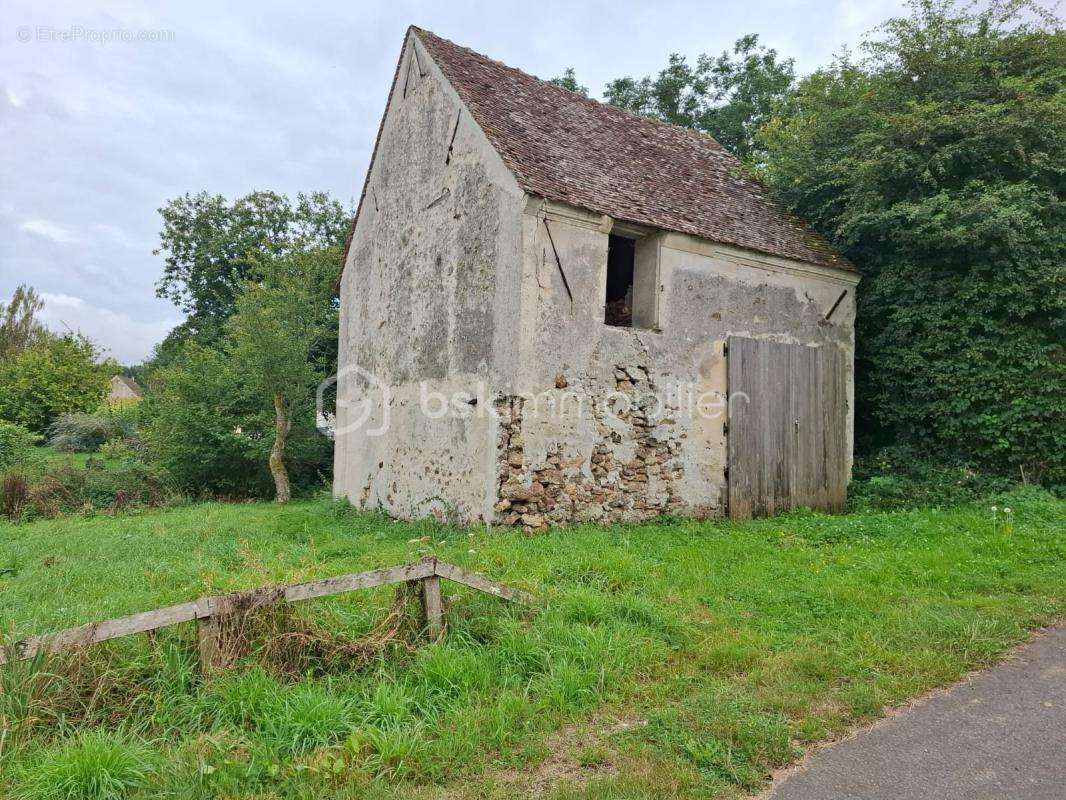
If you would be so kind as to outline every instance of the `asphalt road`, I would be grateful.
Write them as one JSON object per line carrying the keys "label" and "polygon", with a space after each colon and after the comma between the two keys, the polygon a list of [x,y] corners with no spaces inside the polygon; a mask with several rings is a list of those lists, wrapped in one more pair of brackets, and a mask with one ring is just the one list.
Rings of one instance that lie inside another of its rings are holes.
{"label": "asphalt road", "polygon": [[959,800],[1066,800],[1066,624],[1040,634],[1008,660],[945,691],[934,694],[852,738],[813,753],[799,769],[781,778],[768,795],[773,800]]}

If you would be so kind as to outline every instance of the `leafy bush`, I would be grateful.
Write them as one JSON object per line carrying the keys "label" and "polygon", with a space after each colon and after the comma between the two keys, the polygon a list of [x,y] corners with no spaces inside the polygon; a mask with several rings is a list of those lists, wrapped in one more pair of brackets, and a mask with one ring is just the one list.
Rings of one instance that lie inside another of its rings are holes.
{"label": "leafy bush", "polygon": [[59,452],[95,452],[106,441],[117,434],[110,421],[102,415],[79,412],[61,414],[48,429],[48,444]]}
{"label": "leafy bush", "polygon": [[7,469],[11,467],[29,464],[37,459],[37,453],[35,446],[41,438],[21,425],[0,420],[0,470]]}
{"label": "leafy bush", "polygon": [[142,400],[139,398],[135,400],[124,400],[109,402],[101,405],[96,413],[107,420],[115,435],[126,439],[135,438],[138,434],[141,418],[141,406]]}
{"label": "leafy bush", "polygon": [[[212,494],[230,497],[273,496],[273,484],[268,467],[268,456],[273,442],[274,414],[270,400],[243,383],[225,352],[189,342],[173,365],[159,370],[155,376],[155,392],[141,404],[142,431],[149,460],[160,465],[173,479],[177,489],[197,494]],[[293,488],[305,488],[321,484],[321,475],[331,469],[332,443],[315,431],[313,408],[307,405],[293,412],[286,457]]]}
{"label": "leafy bush", "polygon": [[962,461],[931,458],[911,446],[902,445],[885,448],[872,454],[858,458],[855,463],[853,480],[848,489],[850,508],[857,510],[888,510],[959,505],[1008,491],[1016,485],[1014,479]]}
{"label": "leafy bush", "polygon": [[1062,98],[1064,32],[1030,2],[957,5],[949,0],[916,0],[910,18],[890,20],[863,44],[869,58],[858,63],[846,57],[804,79],[779,115],[760,132],[768,148],[764,175],[787,205],[837,244],[866,273],[858,295],[856,385],[858,427],[876,433],[878,442],[909,440],[946,456],[959,452],[994,469],[1024,470],[1028,478],[1050,484],[1066,482],[1066,373],[1062,252],[1066,246],[1066,217],[1061,166],[1066,158],[1066,120]]}
{"label": "leafy bush", "polygon": [[138,449],[137,437],[139,413],[138,404],[120,404],[116,405],[104,405],[92,413],[81,412],[61,414],[48,429],[48,444],[60,452],[95,452],[109,441],[128,440],[129,450]]}
{"label": "leafy bush", "polygon": [[134,444],[134,440],[126,439],[110,439],[100,446],[96,453],[102,457],[108,459],[127,459],[136,457],[137,453]]}
{"label": "leafy bush", "polygon": [[34,472],[24,473],[9,472],[0,483],[0,501],[4,515],[13,520],[20,520],[97,510],[119,511],[134,506],[154,506],[162,504],[173,496],[165,476],[156,469],[134,459],[125,460],[119,467],[108,467],[98,459],[90,458],[83,466],[72,462],[50,464]]}
{"label": "leafy bush", "polygon": [[18,472],[9,472],[4,474],[0,486],[0,512],[6,517],[13,520],[21,518],[28,504],[29,494],[29,481],[25,474]]}
{"label": "leafy bush", "polygon": [[84,486],[82,490],[82,495],[86,502],[94,508],[107,508],[117,510],[133,505],[160,505],[168,495],[166,480],[156,469],[137,461],[131,460],[116,468],[106,468],[91,462],[86,465]]}
{"label": "leafy bush", "polygon": [[271,747],[282,753],[293,755],[328,746],[341,739],[353,726],[355,720],[350,700],[330,691],[328,687],[312,684],[301,684],[284,694],[279,694],[264,710],[264,715],[258,722],[259,734]]}
{"label": "leafy bush", "polygon": [[58,337],[49,334],[17,354],[0,360],[0,417],[18,423],[35,432],[44,432],[60,413],[92,410],[98,406],[106,393],[109,379],[115,370],[114,362],[98,362],[99,353],[95,345],[84,337],[73,335]]}
{"label": "leafy bush", "polygon": [[229,496],[266,495],[271,484],[266,462],[269,445],[261,436],[267,420],[253,421],[257,405],[238,384],[230,363],[221,352],[189,343],[177,363],[158,372],[156,392],[144,402],[145,423],[143,431],[150,459],[162,466],[182,488],[195,493],[212,493]]}

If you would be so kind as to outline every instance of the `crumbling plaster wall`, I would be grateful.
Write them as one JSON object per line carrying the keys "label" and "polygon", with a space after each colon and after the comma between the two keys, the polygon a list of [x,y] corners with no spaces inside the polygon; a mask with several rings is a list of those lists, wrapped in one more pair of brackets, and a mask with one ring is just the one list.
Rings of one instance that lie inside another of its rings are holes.
{"label": "crumbling plaster wall", "polygon": [[[712,516],[723,512],[726,485],[725,342],[731,334],[843,349],[848,353],[849,417],[847,421],[850,454],[854,301],[856,274],[742,251],[680,234],[645,231],[659,251],[658,327],[654,330],[614,328],[603,323],[608,237],[614,222],[602,216],[531,198],[524,211],[520,369],[512,395],[500,400],[498,521],[532,528],[574,520],[639,520],[665,513]],[[824,317],[843,292],[847,292],[828,322]]]}
{"label": "crumbling plaster wall", "polygon": [[[491,517],[497,479],[496,421],[483,406],[469,405],[435,419],[421,412],[424,394],[438,392],[450,398],[509,381],[517,359],[521,231],[524,195],[413,33],[406,40],[342,279],[334,492],[360,506],[382,508],[395,516],[455,515],[466,521]],[[367,419],[356,427],[366,405]]]}

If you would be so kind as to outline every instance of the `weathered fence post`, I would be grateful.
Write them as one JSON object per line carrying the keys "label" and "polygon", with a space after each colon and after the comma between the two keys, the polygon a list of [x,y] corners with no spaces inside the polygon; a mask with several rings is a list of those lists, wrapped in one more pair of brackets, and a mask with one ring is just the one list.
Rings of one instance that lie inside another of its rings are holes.
{"label": "weathered fence post", "polygon": [[222,669],[220,650],[220,633],[219,616],[212,615],[197,620],[198,645],[199,657],[202,676],[207,677],[219,673]]}
{"label": "weathered fence post", "polygon": [[220,673],[244,653],[248,646],[246,628],[252,615],[264,608],[284,601],[285,588],[275,586],[246,591],[207,599],[207,615],[198,617],[199,652],[202,674],[207,677]]}
{"label": "weathered fence post", "polygon": [[422,579],[421,584],[422,593],[421,597],[427,632],[430,639],[435,640],[442,634],[444,626],[444,617],[439,576],[433,575]]}

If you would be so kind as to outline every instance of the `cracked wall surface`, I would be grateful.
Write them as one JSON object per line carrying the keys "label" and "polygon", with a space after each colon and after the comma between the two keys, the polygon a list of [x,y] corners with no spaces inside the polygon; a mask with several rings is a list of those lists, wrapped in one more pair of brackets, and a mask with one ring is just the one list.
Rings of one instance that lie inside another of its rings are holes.
{"label": "cracked wall surface", "polygon": [[[520,227],[524,197],[513,179],[429,57],[409,37],[392,91],[341,283],[341,325],[339,347],[337,438],[335,449],[335,493],[365,507],[380,507],[397,516],[412,517],[434,514],[468,520],[487,519],[492,513],[492,488],[496,480],[495,421],[485,415],[428,417],[421,411],[426,392],[450,396],[497,383],[515,366],[515,329],[508,321],[517,317]],[[365,409],[368,419],[356,426]]]}
{"label": "cracked wall surface", "polygon": [[[843,349],[853,353],[854,275],[733,249],[678,234],[647,231],[636,233],[658,245],[658,329],[618,328],[603,324],[608,235],[614,223],[609,219],[563,205],[530,201],[525,212],[521,353],[524,368],[506,406],[497,446],[499,472],[496,520],[533,529],[549,524],[588,520],[637,521],[664,513],[702,517],[723,514],[726,495],[726,340],[731,334]],[[625,413],[608,413],[608,405],[620,395],[629,397]],[[844,291],[830,322],[824,316]],[[564,271],[571,291],[568,295],[560,273]]]}

